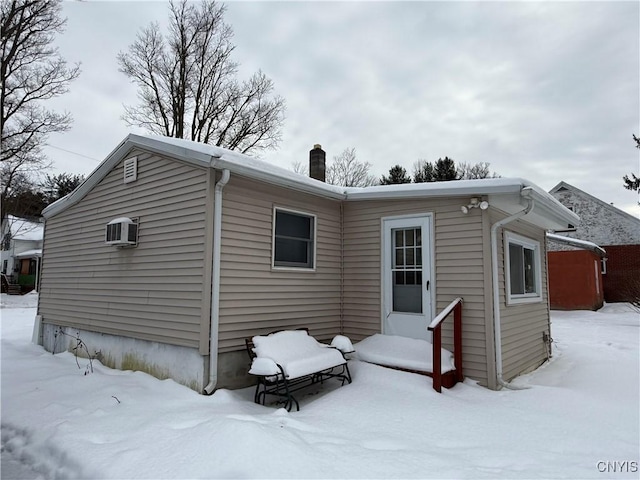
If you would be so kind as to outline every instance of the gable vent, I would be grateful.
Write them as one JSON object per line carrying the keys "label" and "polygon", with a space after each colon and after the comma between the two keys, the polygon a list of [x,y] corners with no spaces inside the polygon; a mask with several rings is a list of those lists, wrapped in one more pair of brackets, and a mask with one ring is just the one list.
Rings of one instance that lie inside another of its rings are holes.
{"label": "gable vent", "polygon": [[124,183],[134,182],[137,178],[137,157],[132,157],[124,160]]}

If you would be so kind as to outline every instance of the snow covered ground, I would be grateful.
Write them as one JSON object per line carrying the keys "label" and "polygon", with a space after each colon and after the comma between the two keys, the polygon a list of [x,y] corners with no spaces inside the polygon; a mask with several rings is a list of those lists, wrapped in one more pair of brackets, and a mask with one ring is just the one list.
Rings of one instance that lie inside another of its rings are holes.
{"label": "snow covered ground", "polygon": [[161,381],[142,373],[111,370],[94,361],[94,372],[85,375],[87,361],[66,353],[53,356],[31,342],[36,296],[12,297],[1,295],[2,478],[121,479],[168,478],[639,478],[639,370],[640,316],[625,304],[610,304],[598,312],[553,312],[554,358],[550,363],[514,382],[527,390],[492,392],[468,381],[440,394],[435,393],[428,378],[352,361],[353,384],[321,391],[302,399],[300,413],[252,404],[252,389],[237,391],[218,390],[212,397],[202,396],[169,380]]}

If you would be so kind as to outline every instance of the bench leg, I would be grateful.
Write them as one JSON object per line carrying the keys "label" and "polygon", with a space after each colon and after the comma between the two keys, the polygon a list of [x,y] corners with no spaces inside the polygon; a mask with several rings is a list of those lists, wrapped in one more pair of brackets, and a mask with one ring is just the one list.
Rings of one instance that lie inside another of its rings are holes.
{"label": "bench leg", "polygon": [[295,403],[296,406],[296,411],[299,411],[299,403],[291,393],[289,388],[289,384],[286,378],[283,381],[285,388],[286,396],[286,400],[285,407],[289,412]]}
{"label": "bench leg", "polygon": [[[348,365],[348,364],[345,363],[344,367],[346,372],[346,379],[350,385],[352,383],[352,379]],[[342,385],[344,385],[344,377],[343,380]]]}

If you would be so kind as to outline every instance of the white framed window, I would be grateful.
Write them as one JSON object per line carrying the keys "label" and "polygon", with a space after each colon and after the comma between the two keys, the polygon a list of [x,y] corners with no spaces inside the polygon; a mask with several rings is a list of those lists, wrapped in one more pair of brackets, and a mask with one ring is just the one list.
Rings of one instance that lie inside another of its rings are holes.
{"label": "white framed window", "polygon": [[273,249],[272,262],[273,268],[289,268],[313,270],[315,266],[316,234],[316,216],[311,214],[275,207],[273,215],[273,238],[272,243]]}
{"label": "white framed window", "polygon": [[601,259],[601,274],[603,275],[607,274],[607,259],[608,258],[604,257],[602,258]]}
{"label": "white framed window", "polygon": [[521,236],[511,232],[505,232],[504,240],[505,262],[505,282],[507,293],[507,304],[533,303],[542,301],[542,292],[541,251],[539,242],[529,238]]}

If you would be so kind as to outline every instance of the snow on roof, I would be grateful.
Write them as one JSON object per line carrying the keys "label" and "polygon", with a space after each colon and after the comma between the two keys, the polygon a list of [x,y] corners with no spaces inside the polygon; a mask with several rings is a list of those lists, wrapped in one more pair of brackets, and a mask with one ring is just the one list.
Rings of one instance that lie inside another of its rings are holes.
{"label": "snow on roof", "polygon": [[574,213],[569,211],[554,197],[531,182],[518,178],[503,178],[364,187],[345,187],[330,185],[325,183],[258,159],[222,148],[188,140],[161,136],[129,134],[74,192],[46,208],[42,213],[47,218],[60,212],[79,201],[122,160],[135,148],[139,148],[203,167],[218,169],[227,169],[236,174],[275,185],[327,198],[346,201],[357,200],[389,199],[489,195],[517,195],[511,202],[513,209],[520,209],[519,198],[528,189],[542,209],[538,208],[532,218],[541,218],[545,228],[566,228],[567,224],[577,224],[579,219]]}
{"label": "snow on roof", "polygon": [[635,223],[640,223],[640,219],[633,215],[620,209],[614,205],[606,202],[574,186],[564,181],[561,181],[548,192],[552,194],[566,190],[589,199],[593,202],[599,205],[605,209],[623,216]]}
{"label": "snow on roof", "polygon": [[593,251],[601,255],[601,256],[605,256],[606,252],[603,248],[592,242],[559,235],[550,233],[547,233],[546,235],[548,239],[554,241],[575,246],[581,248]]}
{"label": "snow on roof", "polygon": [[9,225],[12,239],[32,241],[39,241],[43,239],[44,228],[43,224],[35,222],[25,219],[9,215],[7,220]]}
{"label": "snow on roof", "polygon": [[29,258],[42,257],[42,249],[35,249],[31,250],[25,251],[15,255],[16,258]]}
{"label": "snow on roof", "polygon": [[345,187],[330,185],[312,178],[238,152],[233,151],[207,144],[176,138],[153,135],[140,135],[138,137],[184,149],[187,152],[196,152],[213,158],[209,165],[213,167],[228,168],[234,171],[247,171],[259,172],[267,176],[271,176],[294,183],[305,185],[339,195],[344,195]]}

